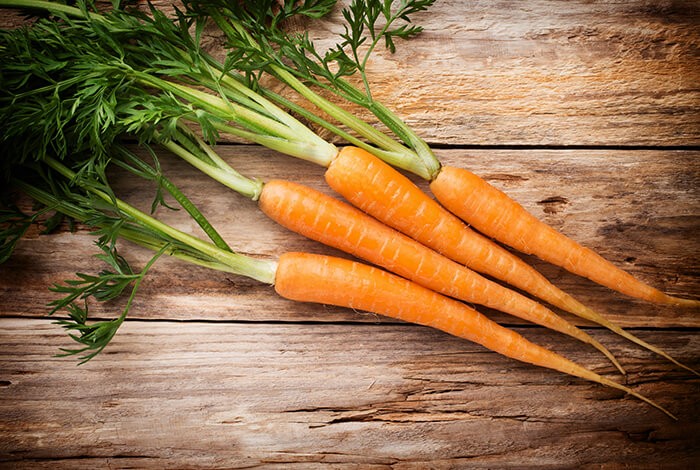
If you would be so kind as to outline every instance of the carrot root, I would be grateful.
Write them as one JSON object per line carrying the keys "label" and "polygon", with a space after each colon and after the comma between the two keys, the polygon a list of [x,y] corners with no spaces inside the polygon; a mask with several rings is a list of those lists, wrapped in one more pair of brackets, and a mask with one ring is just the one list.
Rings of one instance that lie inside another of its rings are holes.
{"label": "carrot root", "polygon": [[380,269],[349,260],[305,253],[286,253],[280,257],[275,282],[275,289],[279,295],[297,301],[328,304],[372,312],[405,321],[435,328],[455,336],[472,341],[512,359],[551,369],[623,391],[662,411],[670,417],[676,419],[674,415],[650,399],[618,383],[603,377],[555,353],[529,341],[517,333],[499,325],[466,305]]}
{"label": "carrot root", "polygon": [[387,226],[349,205],[306,186],[282,180],[272,180],[265,184],[259,200],[260,209],[269,217],[290,230],[327,245],[344,251],[393,272],[422,286],[450,297],[496,309],[573,337],[598,349],[624,374],[624,369],[607,349],[584,332],[534,300],[489,280],[432,250],[407,236]]}
{"label": "carrot root", "polygon": [[610,362],[615,366],[622,375],[626,375],[626,371],[612,353],[604,346],[596,340],[592,338],[590,338],[589,344],[595,348],[607,357]]}
{"label": "carrot root", "polygon": [[657,403],[641,394],[629,388],[618,383],[601,376],[599,376],[599,383],[622,391],[627,393],[648,404],[656,408],[668,416],[675,421],[679,420],[675,415]]}
{"label": "carrot root", "polygon": [[669,361],[677,366],[690,372],[700,377],[700,373],[692,368],[680,362],[661,349],[641,339],[608,320],[593,312],[593,315],[587,318],[607,328],[613,332],[646,349],[653,352]]}
{"label": "carrot root", "polygon": [[476,175],[466,170],[447,166],[442,168],[439,174],[430,184],[431,191],[444,207],[481,232],[524,253],[533,254],[544,260],[623,294],[651,302],[677,306],[695,307],[700,306],[700,301],[673,297],[637,279],[589,249],[582,246],[536,218],[508,196]]}
{"label": "carrot root", "polygon": [[[378,220],[461,265],[504,281],[518,288],[561,308],[563,303],[557,301],[568,296],[554,286],[542,275],[522,260],[491,240],[473,231],[395,169],[364,150],[352,146],[344,147],[325,172],[325,178],[329,186],[358,208]],[[625,373],[621,365],[606,348],[579,329],[568,323],[559,322],[543,308],[538,310],[543,319],[549,317],[549,323],[520,315],[520,317],[571,336],[591,345],[603,353],[621,373]],[[443,294],[467,300],[442,289]],[[299,232],[301,228],[287,227]],[[479,304],[478,300],[469,300]]]}

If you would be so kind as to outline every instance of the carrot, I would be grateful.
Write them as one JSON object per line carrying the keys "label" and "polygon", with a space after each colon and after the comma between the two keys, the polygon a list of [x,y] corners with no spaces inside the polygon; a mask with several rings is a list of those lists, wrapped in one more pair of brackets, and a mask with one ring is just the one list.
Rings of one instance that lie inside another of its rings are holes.
{"label": "carrot", "polygon": [[597,341],[541,304],[485,278],[464,266],[445,257],[351,206],[308,187],[287,181],[271,180],[264,185],[259,201],[259,206],[266,215],[280,224],[307,237],[371,262],[427,288],[451,297],[496,309],[569,335],[595,347],[608,357],[614,365],[624,373],[623,369],[610,352]]}
{"label": "carrot", "polygon": [[[439,201],[447,193],[461,203],[462,193],[476,187],[484,188],[485,183],[473,181],[471,173],[442,165],[427,144],[400,117],[372,96],[364,62],[387,30],[383,29],[362,37],[358,42],[344,40],[339,47],[352,49],[355,61],[348,54],[332,55],[331,64],[361,74],[363,86],[360,90],[346,80],[345,75],[321,73],[328,70],[329,56],[317,53],[312,42],[305,42],[302,47],[287,47],[291,44],[299,44],[280,30],[273,31],[263,28],[249,28],[241,25],[236,17],[248,15],[244,8],[235,12],[226,9],[212,8],[206,11],[226,35],[237,43],[242,41],[253,50],[261,71],[266,71],[290,87],[329,117],[354,131],[355,135],[296,103],[268,90],[260,90],[263,95],[341,137],[351,144],[369,151],[393,166],[403,169],[429,181]],[[544,224],[540,226],[519,210],[498,208],[499,204],[512,204],[492,190],[487,192],[496,199],[476,196],[471,207],[465,206],[462,210],[475,218],[474,209],[479,209],[478,219],[484,222],[484,229],[505,237],[503,242],[529,253],[543,253],[548,261],[564,267],[613,289],[638,298],[677,306],[698,306],[700,301],[680,299],[667,295],[621,271],[592,252],[582,250],[578,244],[562,236],[552,236]],[[322,94],[315,93],[310,87],[319,87],[344,101],[365,107],[394,134],[393,138],[358,118]],[[360,55],[355,48],[366,40],[371,46]],[[356,11],[344,10],[345,18],[349,21],[361,8]],[[493,212],[483,213],[484,203],[493,208]],[[477,226],[477,222],[467,218],[466,222]],[[495,214],[500,214],[497,221],[489,218]],[[371,29],[370,22],[358,21]],[[548,245],[550,241],[556,242],[556,249]],[[510,218],[507,224],[503,220],[506,214]],[[445,192],[440,191],[440,186],[445,186]],[[279,47],[269,47],[276,43]]]}
{"label": "carrot", "polygon": [[[540,273],[515,255],[466,226],[462,221],[428,196],[407,178],[390,166],[364,150],[354,147],[345,147],[333,161],[324,174],[328,185],[358,208],[453,260],[477,271],[499,279],[568,312],[599,324],[635,343],[650,350],[683,368],[697,374],[694,370],[682,364],[662,350],[629,333],[555,286]],[[457,188],[446,188],[442,171],[431,187],[457,213],[465,192]],[[500,199],[488,195],[485,199],[494,201],[489,209],[479,210],[479,216],[483,218],[485,213],[500,213]],[[470,191],[473,198],[477,197],[480,190]]]}
{"label": "carrot", "polygon": [[[466,170],[452,167],[443,167],[439,175],[430,184],[431,190],[438,200],[448,209],[483,233],[527,254],[533,254],[546,261],[614,290],[639,299],[662,304],[687,307],[700,307],[700,301],[670,296],[640,281],[591,250],[577,243],[536,218],[515,201],[474,174]],[[586,308],[574,312],[587,319],[594,321],[655,352],[697,375],[700,373],[678,362],[659,349],[631,335],[590,309]]]}
{"label": "carrot", "polygon": [[515,201],[474,174],[466,170],[452,167],[444,167],[437,178],[431,182],[431,190],[444,206],[482,232],[526,254],[533,254],[546,261],[564,268],[571,272],[589,279],[597,283],[635,298],[657,303],[680,306],[700,306],[700,301],[672,297],[644,283],[606,260],[591,250],[582,246],[536,218]]}
{"label": "carrot", "polygon": [[597,374],[557,354],[531,342],[515,332],[499,325],[466,305],[380,269],[349,260],[305,253],[286,253],[280,257],[275,278],[275,290],[279,295],[292,300],[328,304],[372,312],[405,321],[435,328],[455,336],[472,341],[512,359],[551,369],[624,391],[657,408],[672,418],[677,419],[671,413],[644,396],[620,384]]}

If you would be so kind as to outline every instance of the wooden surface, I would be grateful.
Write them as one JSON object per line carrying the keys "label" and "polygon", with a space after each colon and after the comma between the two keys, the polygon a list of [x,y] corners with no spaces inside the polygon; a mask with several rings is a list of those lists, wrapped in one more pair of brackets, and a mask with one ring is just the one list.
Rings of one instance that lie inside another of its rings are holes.
{"label": "wooden surface", "polygon": [[[100,268],[89,234],[82,230],[43,236],[30,232],[11,261],[0,269],[0,468],[502,468],[507,467],[566,468],[692,468],[700,459],[700,379],[601,329],[577,322],[616,353],[629,373],[624,379],[598,353],[567,338],[494,312],[486,312],[525,336],[659,401],[680,417],[678,423],[632,398],[564,375],[507,360],[480,347],[432,330],[336,307],[295,303],[278,298],[271,288],[245,279],[161,259],[145,282],[129,319],[103,355],[82,366],[52,355],[70,341],[45,315],[49,284]],[[672,294],[700,297],[700,89],[700,9],[696,2],[631,1],[615,3],[565,2],[469,2],[444,0],[419,19],[427,31],[391,56],[381,53],[370,64],[376,96],[403,116],[433,145],[443,163],[468,167],[507,192],[538,216],[642,278]],[[556,284],[689,365],[700,369],[699,313],[632,301],[533,259],[528,259]],[[286,231],[265,219],[253,204],[212,183],[175,159],[163,159],[166,172],[191,195],[237,250],[273,257],[289,249],[338,254]],[[253,146],[224,144],[218,150],[245,174],[267,178],[282,176],[323,190],[322,169]],[[116,174],[115,184],[126,199],[145,207],[151,197],[144,187]],[[313,26],[310,33],[321,42],[340,31],[338,14]],[[124,255],[138,267],[148,258],[144,250],[125,244]],[[186,230],[197,231],[182,215],[163,211],[159,215]],[[119,304],[95,309],[95,315],[113,315]],[[221,41],[211,36],[209,43],[215,52]]]}

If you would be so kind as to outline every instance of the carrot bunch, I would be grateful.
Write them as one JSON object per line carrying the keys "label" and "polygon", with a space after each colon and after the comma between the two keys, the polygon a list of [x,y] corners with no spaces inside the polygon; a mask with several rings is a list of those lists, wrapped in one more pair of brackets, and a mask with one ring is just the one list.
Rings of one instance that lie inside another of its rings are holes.
{"label": "carrot bunch", "polygon": [[[534,254],[544,260],[612,289],[638,299],[679,307],[698,308],[700,301],[670,296],[641,281],[532,216],[520,205],[468,170],[442,166],[427,144],[402,119],[372,96],[366,69],[368,56],[385,39],[389,50],[394,51],[393,37],[407,38],[420,32],[422,28],[406,23],[409,15],[421,10],[403,2],[393,9],[377,8],[377,1],[356,0],[342,13],[346,23],[342,41],[325,54],[319,53],[307,36],[288,34],[279,26],[293,14],[316,17],[300,8],[290,12],[271,13],[274,9],[255,9],[216,0],[191,0],[185,3],[196,14],[209,16],[224,33],[236,64],[248,73],[264,71],[296,91],[300,97],[329,116],[327,120],[292,101],[256,85],[266,97],[336,134],[356,147],[327,165],[326,182],[349,202],[384,223],[400,231],[449,258],[472,269],[505,282],[556,307],[590,321],[597,323],[695,373],[660,349],[631,334],[555,286],[534,269],[493,241],[501,242],[527,254]],[[329,90],[340,101],[365,107],[398,138],[393,138],[368,125],[326,98]],[[428,181],[436,202],[396,171],[376,159],[410,172]],[[361,87],[354,86],[345,78],[355,72],[361,76]],[[324,89],[323,95],[312,91],[314,86]],[[269,23],[269,27],[261,28],[255,25]]]}
{"label": "carrot bunch", "polygon": [[[46,156],[38,166],[15,163],[11,182],[39,203],[88,225],[110,236],[99,240],[107,255],[102,257],[114,267],[121,262],[113,250],[114,237],[118,236],[157,252],[140,275],[133,275],[139,284],[143,273],[164,253],[187,262],[217,270],[243,275],[274,286],[280,296],[296,301],[328,304],[373,312],[397,319],[431,327],[474,342],[512,359],[548,368],[623,391],[655,407],[675,420],[674,415],[655,402],[627,387],[593,372],[547,349],[533,343],[462,303],[386,271],[351,260],[307,253],[285,253],[276,260],[257,259],[227,250],[174,228],[126,203],[113,193],[104,173],[97,179],[73,171],[52,157]],[[77,350],[65,349],[66,354],[84,354],[83,361],[91,359],[105,347],[125,318],[126,310],[115,320],[88,325],[84,322],[87,312],[76,304],[80,288],[63,288],[68,295],[72,321],[59,320],[64,327],[82,333],[72,337],[85,347]],[[204,217],[171,183],[168,190],[194,217]],[[92,285],[106,293],[105,284],[119,284],[119,277],[110,272],[105,272]],[[37,186],[37,180],[48,184],[45,189]],[[91,200],[101,203],[86,203]],[[133,299],[133,290],[128,303]],[[74,281],[73,286],[82,284]]]}
{"label": "carrot bunch", "polygon": [[[14,182],[38,201],[77,220],[109,222],[85,213],[96,197],[126,222],[113,232],[128,240],[193,263],[246,276],[274,285],[279,295],[296,300],[326,303],[370,311],[436,328],[477,343],[512,358],[559,371],[625,391],[660,408],[641,395],[530,342],[459,301],[477,304],[512,314],[574,337],[599,349],[622,372],[622,366],[603,345],[538,302],[477,273],[495,278],[564,310],[597,322],[691,371],[663,351],[626,332],[566,294],[522,260],[487,237],[495,238],[622,292],[649,300],[693,307],[699,302],[672,298],[644,284],[530,216],[519,205],[466,171],[441,166],[430,150],[396,115],[366,94],[366,101],[338,76],[330,81],[342,88],[341,98],[357,97],[400,137],[395,141],[309,89],[293,70],[284,67],[295,60],[262,60],[255,63],[292,87],[366,141],[256,84],[255,88],[227,62],[222,64],[202,51],[198,42],[202,16],[180,14],[175,22],[153,7],[149,17],[119,10],[103,15],[81,8],[33,0],[0,1],[0,5],[22,4],[55,12],[61,20],[43,20],[29,30],[4,36],[1,50],[7,66],[1,117],[7,131],[2,140],[17,157],[10,159],[10,174],[32,160],[60,176],[62,184],[51,183],[49,193],[19,177]],[[285,254],[272,263],[234,254],[205,218],[159,174],[131,155],[119,155],[119,138],[124,134],[161,146],[236,192],[258,202],[261,211],[285,227],[383,268],[309,254]],[[206,143],[226,133],[324,166],[326,182],[355,207],[287,180],[265,182],[239,174]],[[199,223],[213,242],[204,242],[165,225],[120,200],[106,189],[105,168],[114,163],[165,186]],[[241,59],[265,49],[253,33],[266,33],[235,18],[241,11],[216,2],[196,2],[211,14],[230,40],[244,41]],[[288,108],[344,137],[351,145],[339,151],[277,105]],[[386,162],[428,179],[437,203]],[[100,350],[113,335],[98,335],[83,323],[86,347]],[[68,180],[91,198],[77,196],[64,180]],[[472,231],[459,217],[480,231]],[[403,10],[396,19],[413,12]],[[54,158],[63,159],[74,171]]]}

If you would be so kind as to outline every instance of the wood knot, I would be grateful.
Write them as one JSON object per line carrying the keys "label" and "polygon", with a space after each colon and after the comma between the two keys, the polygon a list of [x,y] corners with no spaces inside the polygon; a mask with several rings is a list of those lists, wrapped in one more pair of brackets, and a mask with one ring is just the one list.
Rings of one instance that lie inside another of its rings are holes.
{"label": "wood knot", "polygon": [[563,209],[565,205],[569,203],[568,199],[561,196],[552,196],[536,202],[537,204],[544,206],[543,211],[547,214],[555,214]]}

